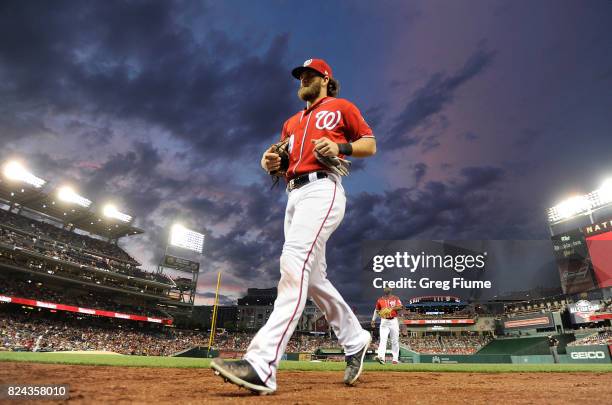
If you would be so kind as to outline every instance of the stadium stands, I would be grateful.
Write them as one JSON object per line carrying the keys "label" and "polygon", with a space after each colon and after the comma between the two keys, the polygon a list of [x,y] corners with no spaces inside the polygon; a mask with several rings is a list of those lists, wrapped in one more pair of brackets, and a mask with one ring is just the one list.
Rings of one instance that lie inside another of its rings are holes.
{"label": "stadium stands", "polygon": [[72,305],[84,308],[97,309],[157,317],[167,317],[167,314],[149,306],[139,305],[134,304],[130,305],[126,305],[115,302],[109,295],[98,292],[94,294],[82,289],[78,295],[73,290],[73,294],[66,294],[66,290],[54,289],[50,288],[39,282],[20,280],[0,279],[0,295],[4,295],[22,298],[26,298],[68,305]]}
{"label": "stadium stands", "polygon": [[134,293],[139,293],[164,297],[171,286],[164,284],[156,284],[151,281],[118,273],[110,272],[90,267],[52,259],[17,249],[7,249],[0,244],[0,264],[4,264],[2,272],[15,271],[22,271],[28,273],[36,273],[41,276],[47,276],[68,281],[81,282],[108,288],[120,289]]}
{"label": "stadium stands", "polygon": [[[326,335],[318,335],[294,334],[291,338],[288,343],[286,352],[291,353],[313,353],[317,350],[323,348],[329,348],[340,349],[341,347],[335,337],[331,338]],[[217,335],[213,347],[218,350],[239,351],[246,351],[247,348],[254,335],[253,333],[235,332],[237,333],[228,333]]]}
{"label": "stadium stands", "polygon": [[476,336],[433,336],[411,337],[401,337],[400,339],[402,344],[406,345],[412,350],[419,353],[424,354],[474,354],[491,341],[492,337],[478,335]]}
{"label": "stadium stands", "polygon": [[78,234],[61,228],[55,225],[13,213],[0,208],[0,223],[6,227],[11,227],[16,230],[20,230],[38,238],[47,238],[50,240],[60,242],[74,249],[81,249],[97,255],[131,264],[133,266],[141,265],[126,252],[117,245],[110,243],[85,235]]}
{"label": "stadium stands", "polygon": [[23,253],[39,255],[40,258],[48,258],[59,264],[67,265],[72,264],[84,268],[96,269],[101,271],[122,274],[127,276],[145,279],[169,285],[175,285],[167,275],[143,271],[135,266],[135,264],[102,256],[57,240],[51,239],[49,234],[36,234],[13,228],[0,223],[0,243],[12,250],[18,250]]}
{"label": "stadium stands", "polygon": [[593,334],[576,340],[568,344],[568,346],[587,345],[612,345],[612,328],[604,328]]}
{"label": "stadium stands", "polygon": [[2,350],[23,351],[108,351],[122,354],[167,356],[197,345],[204,345],[207,340],[206,334],[196,331],[177,330],[156,326],[144,326],[134,322],[94,317],[78,314],[64,314],[54,317],[42,312],[12,313],[2,312],[0,319],[0,341]]}
{"label": "stadium stands", "polygon": [[[0,312],[0,339],[3,350],[30,351],[38,350],[45,351],[85,351],[89,350],[114,352],[123,354],[168,356],[195,346],[208,346],[208,333],[192,330],[181,330],[114,319],[106,319],[79,314],[55,314],[44,311],[20,311],[3,308]],[[319,348],[339,348],[337,340],[328,336],[296,334],[289,341],[287,352],[313,353]],[[221,351],[244,352],[252,339],[253,333],[236,332],[217,334],[213,348]]]}

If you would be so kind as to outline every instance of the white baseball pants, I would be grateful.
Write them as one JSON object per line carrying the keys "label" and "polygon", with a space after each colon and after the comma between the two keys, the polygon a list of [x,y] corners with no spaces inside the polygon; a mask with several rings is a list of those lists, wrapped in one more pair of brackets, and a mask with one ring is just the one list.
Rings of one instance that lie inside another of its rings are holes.
{"label": "white baseball pants", "polygon": [[352,310],[326,276],[325,246],[327,241],[343,219],[346,201],[344,190],[339,180],[334,177],[310,182],[304,186],[289,193],[284,226],[285,240],[280,261],[281,277],[278,286],[278,295],[272,312],[267,322],[258,332],[252,341],[244,357],[254,368],[262,380],[269,388],[276,389],[276,370],[290,338],[304,309],[308,295],[325,316],[335,333],[346,354],[351,355],[359,351],[369,337],[369,333],[362,329],[360,324]]}
{"label": "white baseball pants", "polygon": [[392,350],[392,355],[393,361],[399,361],[399,354],[400,350],[399,345],[399,322],[397,318],[391,319],[381,319],[379,333],[380,331],[380,339],[377,354],[379,358],[384,360],[385,358],[388,337],[390,334]]}

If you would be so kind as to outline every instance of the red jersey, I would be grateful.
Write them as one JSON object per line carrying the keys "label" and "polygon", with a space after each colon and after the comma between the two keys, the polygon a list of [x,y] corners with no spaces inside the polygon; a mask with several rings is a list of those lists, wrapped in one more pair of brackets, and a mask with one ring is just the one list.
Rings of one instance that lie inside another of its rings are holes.
{"label": "red jersey", "polygon": [[314,155],[314,145],[311,141],[325,137],[336,143],[343,143],[352,142],[365,137],[374,138],[371,129],[355,105],[347,100],[331,97],[325,97],[308,108],[301,111],[292,116],[284,123],[281,135],[281,141],[289,137],[289,148],[290,154],[287,178],[289,180],[302,174],[327,169],[324,165],[319,162]]}
{"label": "red jersey", "polygon": [[[376,303],[376,311],[379,311],[384,308],[391,308],[403,305],[398,297],[391,295],[389,296],[383,296],[378,299]],[[392,310],[390,316],[390,317],[386,319],[392,319],[398,316],[397,310]]]}

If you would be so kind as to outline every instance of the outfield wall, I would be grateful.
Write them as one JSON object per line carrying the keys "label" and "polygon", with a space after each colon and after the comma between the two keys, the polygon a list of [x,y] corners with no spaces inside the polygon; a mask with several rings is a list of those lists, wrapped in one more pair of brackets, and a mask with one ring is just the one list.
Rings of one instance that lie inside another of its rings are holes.
{"label": "outfield wall", "polygon": [[567,352],[568,362],[573,363],[611,363],[610,348],[606,345],[583,345],[581,346],[567,346]]}
{"label": "outfield wall", "polygon": [[[543,336],[531,337],[500,339],[493,340],[474,355],[419,354],[409,351],[411,355],[411,361],[415,363],[436,363],[445,364],[468,363],[503,363],[526,364],[541,364],[554,363],[553,356],[551,355],[547,337]],[[568,346],[566,345],[575,338],[571,335],[556,335],[560,343],[558,350],[560,363],[599,363],[608,364],[612,362],[612,357],[610,347],[606,345]]]}
{"label": "outfield wall", "polygon": [[[543,364],[555,363],[550,352],[548,346],[542,346],[542,339],[546,342],[547,338],[518,338],[500,340],[496,342],[504,342],[501,346],[496,345],[492,351],[499,351],[503,347],[506,353],[484,354],[482,350],[476,354],[470,355],[421,354],[401,347],[400,352],[400,360],[405,363],[456,364]],[[610,347],[605,345],[566,346],[567,354],[559,354],[559,363],[584,364],[612,364],[612,358]],[[327,361],[344,361],[344,354],[341,349],[319,349],[314,355],[310,353],[287,353],[283,355],[282,360],[309,361],[316,359]],[[205,347],[194,347],[174,355],[177,357],[219,357],[231,359],[237,359],[242,358],[244,352],[211,350],[210,356]],[[376,353],[370,347],[367,358],[371,362]],[[546,350],[547,354],[522,354],[536,351],[543,351]]]}

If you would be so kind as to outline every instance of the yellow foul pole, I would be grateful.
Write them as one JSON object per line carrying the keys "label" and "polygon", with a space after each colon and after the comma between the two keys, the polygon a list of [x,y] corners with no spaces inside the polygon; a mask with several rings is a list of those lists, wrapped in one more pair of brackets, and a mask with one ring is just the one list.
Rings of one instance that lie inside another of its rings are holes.
{"label": "yellow foul pole", "polygon": [[218,299],[220,284],[221,274],[219,271],[218,275],[216,291],[211,322],[211,330],[209,340],[208,349],[208,353],[210,357],[210,352],[212,345],[214,342],[214,337],[216,329],[217,310],[218,306]]}

